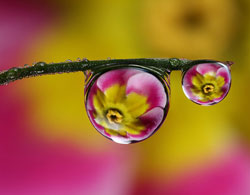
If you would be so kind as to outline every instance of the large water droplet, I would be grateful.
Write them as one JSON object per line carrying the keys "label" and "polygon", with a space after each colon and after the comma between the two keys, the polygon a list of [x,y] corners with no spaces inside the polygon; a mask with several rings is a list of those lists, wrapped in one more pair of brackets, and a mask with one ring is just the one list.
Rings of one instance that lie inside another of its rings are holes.
{"label": "large water droplet", "polygon": [[[164,83],[168,81],[156,75],[137,68],[124,68],[122,69],[112,70],[99,75],[93,75],[86,84],[85,92],[86,96],[86,108],[88,116],[93,125],[101,134],[117,143],[128,144],[138,142],[148,138],[155,133],[165,119],[168,110],[169,102],[169,96],[168,91]],[[84,74],[88,74],[87,70]]]}

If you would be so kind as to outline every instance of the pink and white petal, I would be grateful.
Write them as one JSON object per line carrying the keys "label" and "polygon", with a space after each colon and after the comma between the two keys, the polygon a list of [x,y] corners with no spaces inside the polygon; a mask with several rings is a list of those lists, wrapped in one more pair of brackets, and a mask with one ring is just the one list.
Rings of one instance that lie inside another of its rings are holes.
{"label": "pink and white petal", "polygon": [[223,93],[220,97],[215,99],[214,101],[217,103],[224,99],[228,93],[230,86],[230,84],[227,84],[223,86],[221,90],[222,90]]}
{"label": "pink and white petal", "polygon": [[197,66],[195,66],[191,68],[184,74],[183,79],[183,85],[188,86],[193,86],[193,85],[192,81],[193,77],[197,76],[197,74],[201,74],[197,72],[196,67]]}
{"label": "pink and white petal", "polygon": [[163,108],[159,107],[155,107],[143,115],[139,118],[141,121],[145,126],[146,127],[144,131],[140,132],[142,133],[138,135],[128,134],[128,136],[132,139],[136,141],[140,141],[145,139],[152,135],[159,127],[162,122],[164,119],[164,112]]}
{"label": "pink and white petal", "polygon": [[115,142],[121,144],[130,144],[132,142],[130,138],[126,137],[118,136],[111,136],[111,139]]}
{"label": "pink and white petal", "polygon": [[129,94],[133,92],[146,96],[148,98],[147,102],[151,105],[148,109],[149,110],[155,107],[165,107],[166,104],[168,100],[167,99],[166,93],[163,85],[156,77],[151,74],[144,72],[143,72],[130,77],[127,83],[126,94]]}
{"label": "pink and white petal", "polygon": [[193,94],[193,92],[191,90],[191,86],[187,85],[189,86],[184,86],[183,84],[183,90],[186,96],[190,99],[194,101],[198,100],[199,98]]}
{"label": "pink and white petal", "polygon": [[216,73],[216,76],[220,76],[224,78],[226,84],[227,84],[231,82],[231,75],[228,69],[224,67],[222,67],[218,69]]}
{"label": "pink and white petal", "polygon": [[95,121],[94,112],[90,110],[88,110],[88,116],[90,120],[93,125],[100,133],[104,134],[105,132],[104,127],[100,125]]}
{"label": "pink and white petal", "polygon": [[228,83],[224,85],[221,89],[223,91],[223,95],[226,95],[228,92],[230,88],[231,84],[232,83]]}
{"label": "pink and white petal", "polygon": [[98,88],[96,84],[96,83],[92,85],[88,94],[88,96],[86,102],[86,108],[87,110],[91,110],[94,111],[95,109],[93,102],[94,96],[96,95]]}
{"label": "pink and white petal", "polygon": [[125,85],[130,77],[134,75],[143,72],[139,70],[134,68],[125,68],[127,69],[123,69],[113,70],[109,71],[103,74],[98,78],[96,82],[99,89],[104,92],[105,90],[115,84]]}
{"label": "pink and white petal", "polygon": [[209,72],[215,72],[216,74],[217,70],[222,66],[214,63],[203,63],[205,64],[201,64],[197,65],[196,69],[198,73],[199,72],[202,76],[203,75]]}
{"label": "pink and white petal", "polygon": [[215,98],[214,100],[204,101],[198,100],[194,102],[196,102],[200,104],[201,105],[206,106],[210,105],[215,104]]}

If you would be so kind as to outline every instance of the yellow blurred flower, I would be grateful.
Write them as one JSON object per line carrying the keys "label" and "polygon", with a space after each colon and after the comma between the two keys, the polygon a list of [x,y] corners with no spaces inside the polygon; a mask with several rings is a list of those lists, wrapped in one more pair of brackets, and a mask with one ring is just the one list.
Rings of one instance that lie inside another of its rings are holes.
{"label": "yellow blurred flower", "polygon": [[230,41],[234,35],[235,25],[237,25],[236,18],[237,19],[235,2],[232,0],[223,0],[219,1],[213,0],[204,0],[200,1],[192,0],[159,0],[153,1],[148,0],[143,1],[142,8],[141,24],[144,37],[143,41],[147,43],[150,49],[165,57],[173,57],[177,56],[189,58],[215,58],[228,48]]}

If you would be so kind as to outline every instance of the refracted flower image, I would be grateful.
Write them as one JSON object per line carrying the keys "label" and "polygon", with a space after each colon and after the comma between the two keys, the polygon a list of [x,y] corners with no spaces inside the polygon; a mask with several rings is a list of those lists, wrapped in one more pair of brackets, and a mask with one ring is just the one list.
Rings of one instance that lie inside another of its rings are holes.
{"label": "refracted flower image", "polygon": [[231,84],[231,75],[228,66],[218,62],[214,63],[204,63],[193,66],[188,71],[184,73],[182,82],[182,86],[185,94],[189,99],[198,104],[203,105],[212,105],[217,103],[224,99],[228,92],[230,88]]}
{"label": "refracted flower image", "polygon": [[169,99],[167,87],[164,82],[152,74],[140,69],[130,68],[124,68],[122,69],[112,70],[102,74],[90,84],[86,96],[86,109],[91,122],[100,133],[106,137],[118,143],[127,144],[144,140],[153,134],[159,127],[163,121],[167,113],[169,104]]}

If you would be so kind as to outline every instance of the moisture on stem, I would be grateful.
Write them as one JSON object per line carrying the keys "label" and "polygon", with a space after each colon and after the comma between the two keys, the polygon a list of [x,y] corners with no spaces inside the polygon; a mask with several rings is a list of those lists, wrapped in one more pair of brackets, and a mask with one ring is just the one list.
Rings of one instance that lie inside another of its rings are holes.
{"label": "moisture on stem", "polygon": [[167,59],[163,58],[141,58],[139,59],[118,59],[96,60],[92,61],[85,59],[81,61],[69,62],[56,63],[52,63],[48,64],[44,62],[39,62],[32,66],[16,67],[10,69],[5,71],[0,72],[0,85],[5,85],[11,82],[25,78],[51,74],[66,73],[90,70],[95,72],[107,69],[111,69],[117,67],[128,66],[132,65],[135,66],[139,66],[146,67],[153,70],[163,73],[169,72],[173,70],[181,70],[185,71],[186,70],[195,63],[200,62],[207,61],[212,62],[212,60],[199,60],[193,61],[185,59],[171,58]]}

